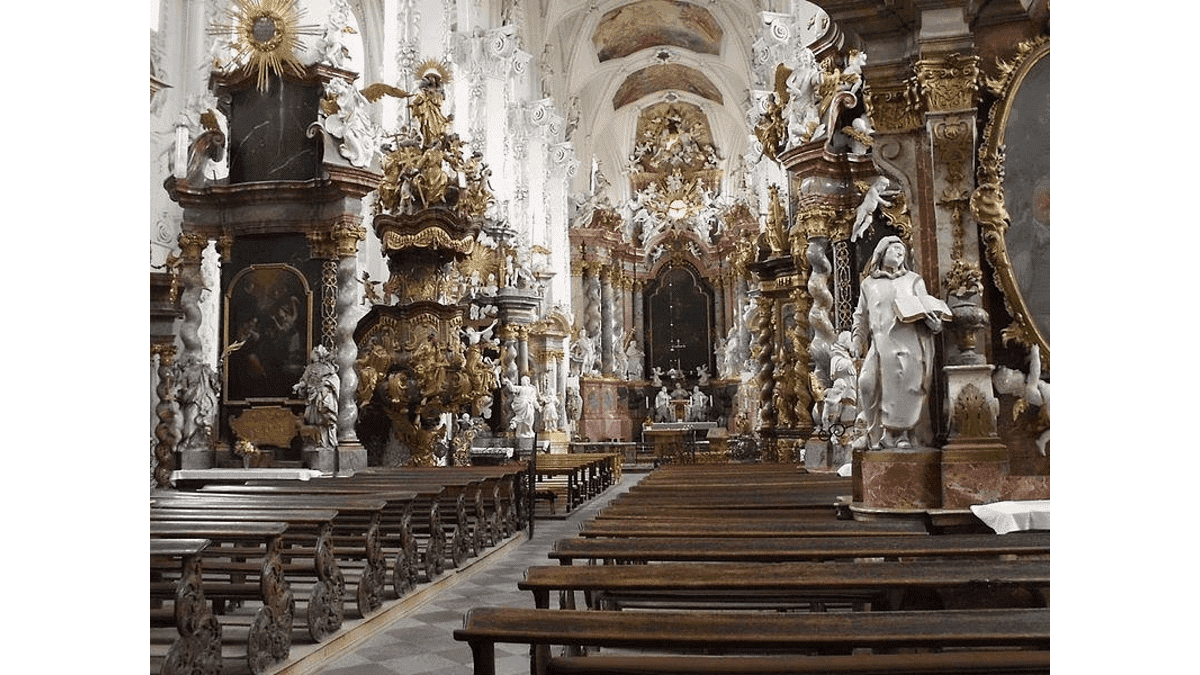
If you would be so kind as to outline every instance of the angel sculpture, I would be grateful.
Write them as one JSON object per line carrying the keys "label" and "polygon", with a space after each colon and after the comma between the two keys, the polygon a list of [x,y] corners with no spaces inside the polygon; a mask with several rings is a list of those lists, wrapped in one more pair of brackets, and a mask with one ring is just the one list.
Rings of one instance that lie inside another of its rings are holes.
{"label": "angel sculpture", "polygon": [[1029,371],[1027,375],[1016,370],[1004,367],[998,367],[993,376],[993,383],[998,393],[1016,396],[1018,400],[1013,409],[1014,419],[1031,406],[1040,407],[1040,416],[1048,427],[1034,440],[1040,454],[1045,456],[1050,437],[1049,423],[1050,411],[1050,382],[1040,379],[1041,368],[1040,349],[1035,345],[1031,350]]}
{"label": "angel sculpture", "polygon": [[857,185],[861,191],[865,188],[864,198],[857,208],[855,221],[852,232],[851,241],[856,241],[863,236],[871,224],[873,215],[878,206],[890,207],[893,203],[883,198],[883,192],[889,185],[888,179],[884,176],[877,176],[869,185],[858,181]]}

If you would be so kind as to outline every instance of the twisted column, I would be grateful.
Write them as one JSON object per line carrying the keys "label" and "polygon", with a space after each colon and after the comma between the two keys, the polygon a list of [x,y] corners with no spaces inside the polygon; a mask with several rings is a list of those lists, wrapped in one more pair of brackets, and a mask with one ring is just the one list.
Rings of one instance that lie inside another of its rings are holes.
{"label": "twisted column", "polygon": [[158,356],[158,363],[156,392],[158,399],[155,411],[159,421],[155,428],[154,467],[154,478],[157,487],[168,487],[170,483],[170,476],[174,468],[173,454],[180,439],[179,418],[179,407],[175,397],[175,362],[176,348],[174,344],[152,344],[151,349],[151,357]]}
{"label": "twisted column", "polygon": [[336,326],[332,349],[340,380],[338,418],[338,445],[357,442],[356,425],[358,414],[357,390],[359,378],[354,364],[358,356],[358,351],[353,334],[359,318],[362,287],[358,280],[357,243],[366,238],[366,228],[355,223],[349,223],[334,230],[334,237],[338,259],[336,271]]}

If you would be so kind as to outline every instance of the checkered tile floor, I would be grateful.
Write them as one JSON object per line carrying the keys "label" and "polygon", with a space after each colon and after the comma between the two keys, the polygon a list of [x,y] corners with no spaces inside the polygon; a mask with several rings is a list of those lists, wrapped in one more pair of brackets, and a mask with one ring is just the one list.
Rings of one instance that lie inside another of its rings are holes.
{"label": "checkered tile floor", "polygon": [[[475,606],[494,606],[533,607],[532,595],[516,588],[528,566],[551,564],[546,555],[556,540],[576,534],[581,522],[591,518],[605,503],[637,482],[644,474],[626,472],[619,483],[565,519],[540,519],[536,521],[534,537],[504,552],[497,552],[502,558],[479,569],[449,588],[440,591],[414,613],[399,619],[353,651],[330,662],[318,671],[322,675],[472,675],[472,656],[468,645],[453,640],[452,631],[461,627],[464,613]],[[496,644],[496,675],[526,675],[529,671],[529,649],[527,645]]]}

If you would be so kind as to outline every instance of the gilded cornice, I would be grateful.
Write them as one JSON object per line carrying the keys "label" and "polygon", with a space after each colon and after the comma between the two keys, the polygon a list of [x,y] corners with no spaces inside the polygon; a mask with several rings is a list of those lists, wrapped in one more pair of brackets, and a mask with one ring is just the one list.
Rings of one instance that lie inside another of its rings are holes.
{"label": "gilded cornice", "polygon": [[928,111],[933,112],[968,109],[977,107],[981,73],[979,67],[980,57],[976,55],[951,54],[943,57],[921,59],[915,65],[917,92],[921,96]]}
{"label": "gilded cornice", "polygon": [[475,237],[469,234],[456,239],[439,227],[428,227],[414,234],[403,234],[393,231],[384,231],[381,241],[385,253],[412,248],[434,248],[449,249],[465,255],[471,252]]}

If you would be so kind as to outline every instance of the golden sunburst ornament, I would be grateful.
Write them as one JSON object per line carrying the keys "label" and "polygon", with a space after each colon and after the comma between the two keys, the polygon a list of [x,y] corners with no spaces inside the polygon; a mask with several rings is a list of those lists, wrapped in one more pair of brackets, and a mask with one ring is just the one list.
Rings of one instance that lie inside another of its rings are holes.
{"label": "golden sunburst ornament", "polygon": [[296,0],[234,0],[232,7],[224,10],[231,23],[213,25],[209,30],[209,34],[232,36],[232,47],[235,53],[233,63],[246,65],[257,73],[257,89],[263,92],[267,87],[268,71],[280,75],[285,67],[297,75],[303,74],[303,66],[295,54],[302,46],[300,35],[320,35],[321,27],[314,25],[302,25],[298,23],[306,10],[296,6]]}
{"label": "golden sunburst ornament", "polygon": [[429,76],[433,76],[437,83],[443,86],[450,83],[452,79],[451,71],[449,65],[443,61],[430,58],[417,65],[414,71],[418,79],[425,79]]}

